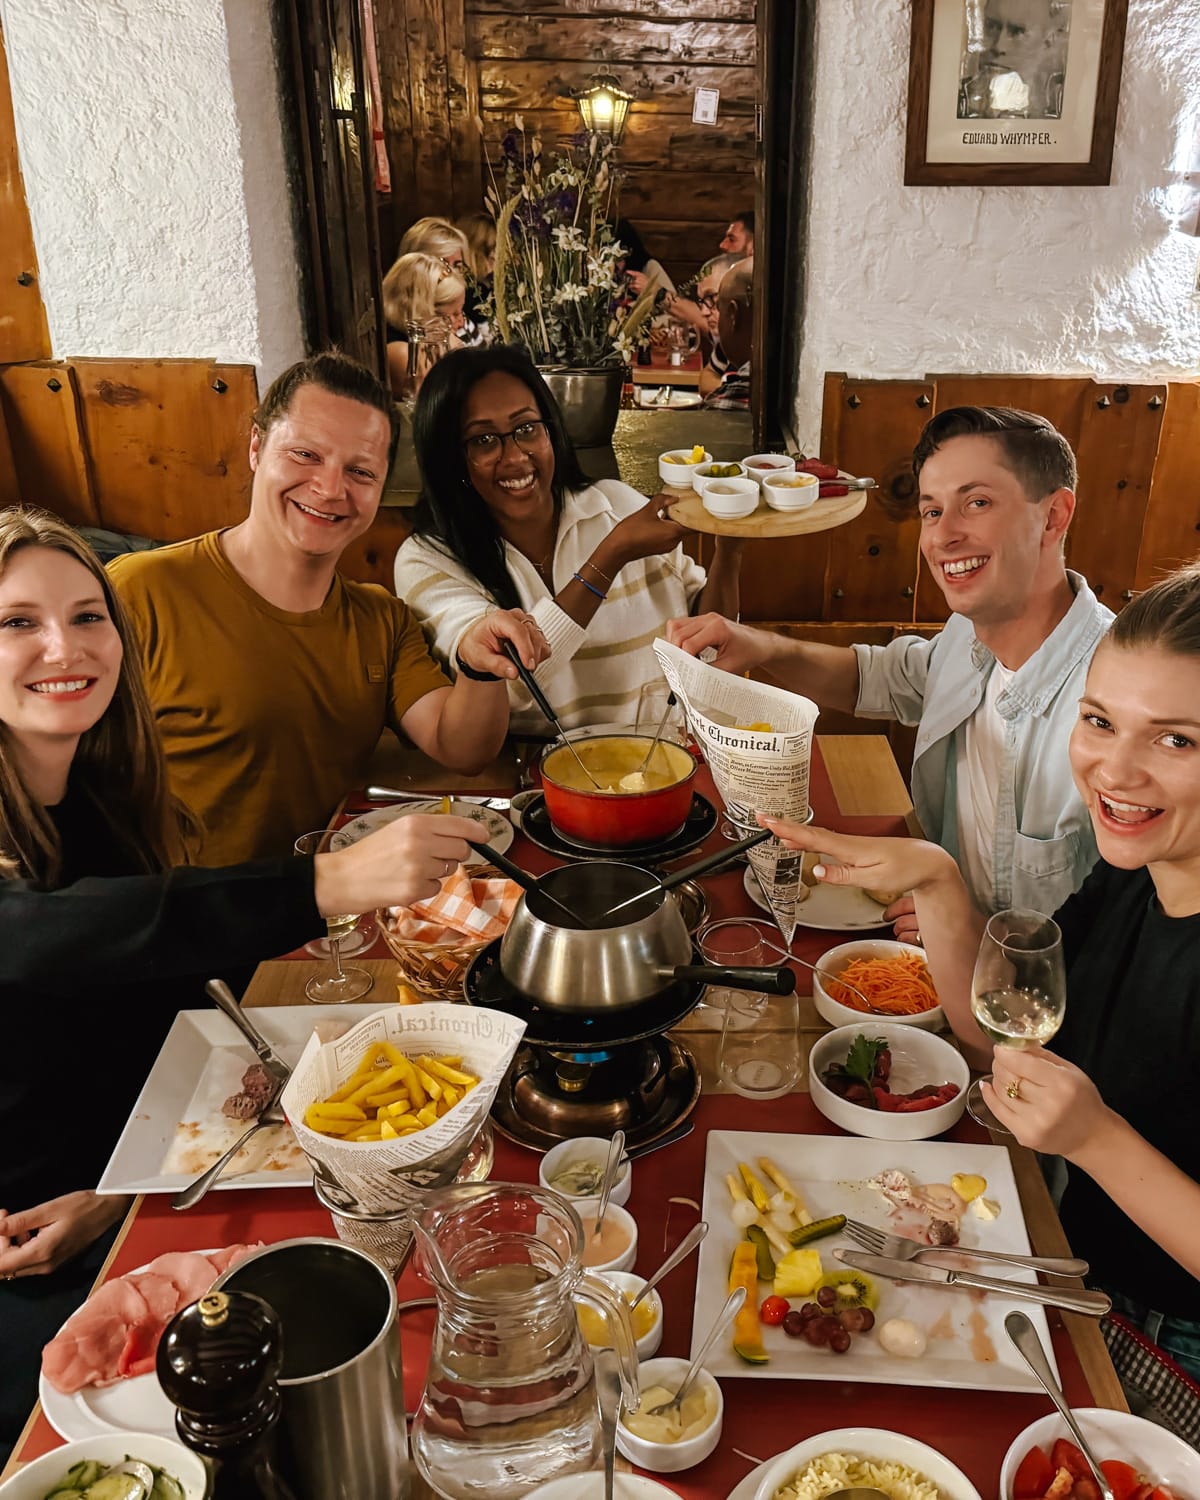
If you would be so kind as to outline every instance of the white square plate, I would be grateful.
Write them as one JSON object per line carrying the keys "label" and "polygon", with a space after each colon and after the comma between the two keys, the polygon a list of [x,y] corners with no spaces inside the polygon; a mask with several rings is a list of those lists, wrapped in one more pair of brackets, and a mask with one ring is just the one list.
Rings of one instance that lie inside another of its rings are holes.
{"label": "white square plate", "polygon": [[[96,1189],[101,1194],[178,1192],[214,1162],[253,1122],[227,1119],[220,1111],[224,1100],[239,1089],[243,1072],[256,1059],[253,1049],[226,1015],[215,1009],[179,1011]],[[286,1064],[295,1065],[313,1029],[319,1025],[327,1039],[334,1039],[388,1002],[252,1008],[254,1024]],[[313,1171],[287,1125],[259,1130],[214,1186],[220,1189],[307,1186]]]}
{"label": "white square plate", "polygon": [[[729,1263],[739,1235],[730,1218],[731,1200],[724,1178],[744,1161],[762,1178],[757,1159],[766,1155],[802,1193],[813,1220],[839,1213],[888,1231],[894,1230],[886,1199],[866,1181],[887,1168],[899,1168],[919,1184],[948,1183],[954,1172],[979,1174],[987,1180],[986,1196],[1000,1204],[999,1217],[987,1223],[967,1212],[961,1223],[960,1244],[1025,1254],[1031,1250],[1007,1149],[936,1141],[890,1143],[861,1138],[713,1131],[708,1136],[702,1215],[713,1228],[700,1246],[692,1345],[695,1353],[727,1296]],[[785,1334],[781,1327],[762,1327],[763,1341],[770,1358],[766,1365],[752,1366],[735,1354],[727,1338],[705,1363],[715,1377],[814,1379],[1037,1392],[1041,1388],[1005,1335],[1003,1317],[1018,1306],[1031,1318],[1056,1369],[1044,1309],[1031,1302],[950,1287],[875,1279],[880,1295],[875,1327],[893,1317],[909,1318],[930,1336],[927,1351],[919,1360],[889,1355],[879,1346],[875,1332],[854,1335],[850,1350],[842,1356]],[[814,1242],[826,1269],[839,1269],[833,1248],[857,1248],[842,1234]],[[982,1273],[1035,1282],[1035,1272],[971,1261]],[[770,1293],[766,1283],[759,1283],[760,1300]]]}

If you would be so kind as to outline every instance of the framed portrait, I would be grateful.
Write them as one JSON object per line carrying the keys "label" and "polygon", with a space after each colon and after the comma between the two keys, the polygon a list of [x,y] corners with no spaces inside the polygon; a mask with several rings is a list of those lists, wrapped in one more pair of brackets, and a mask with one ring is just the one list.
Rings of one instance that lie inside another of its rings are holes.
{"label": "framed portrait", "polygon": [[1128,0],[913,0],[905,173],[905,185],[1105,185],[1110,179]]}

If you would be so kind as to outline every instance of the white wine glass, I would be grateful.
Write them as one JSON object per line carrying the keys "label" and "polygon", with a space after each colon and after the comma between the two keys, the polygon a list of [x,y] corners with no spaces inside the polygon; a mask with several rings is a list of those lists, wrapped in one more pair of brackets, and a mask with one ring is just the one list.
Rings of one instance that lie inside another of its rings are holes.
{"label": "white wine glass", "polygon": [[[363,914],[358,919],[357,924],[340,938],[340,953],[343,958],[355,956],[369,950],[376,942],[378,931],[373,914]],[[323,937],[309,941],[304,946],[305,950],[312,958],[328,960],[332,957],[329,937]],[[348,832],[340,831],[328,836],[328,842],[322,849],[337,850],[347,847],[356,841]],[[294,852],[298,855],[312,853],[305,841],[314,836],[305,835],[295,841]]]}
{"label": "white wine glass", "polygon": [[[1062,1024],[1066,1003],[1066,981],[1060,928],[1051,918],[1031,909],[1007,909],[990,916],[981,941],[972,980],[971,1012],[979,1027],[995,1045],[1019,1048],[1043,1044],[1052,1039]],[[968,1092],[967,1109],[975,1121],[998,1133],[1010,1134],[985,1105],[978,1080]]]}
{"label": "white wine glass", "polygon": [[[371,974],[363,968],[343,966],[341,959],[341,940],[353,930],[359,919],[358,913],[329,916],[326,920],[330,956],[333,964],[333,974],[323,977],[315,975],[306,982],[305,992],[308,999],[315,1003],[347,1003],[361,998],[371,990],[374,982]],[[301,835],[294,844],[296,855],[312,857],[338,846],[338,836],[326,829]]]}

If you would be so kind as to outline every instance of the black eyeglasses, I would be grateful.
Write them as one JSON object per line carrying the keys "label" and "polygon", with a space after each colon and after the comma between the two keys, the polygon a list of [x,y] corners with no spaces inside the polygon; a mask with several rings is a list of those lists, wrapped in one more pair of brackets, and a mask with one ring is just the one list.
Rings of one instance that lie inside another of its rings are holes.
{"label": "black eyeglasses", "polygon": [[485,432],[472,435],[464,439],[463,446],[468,462],[479,467],[498,461],[503,452],[505,440],[511,438],[518,449],[527,454],[539,451],[548,443],[548,426],[543,420],[530,420],[519,424],[509,432]]}
{"label": "black eyeglasses", "polygon": [[718,298],[714,295],[706,295],[698,298],[698,304],[701,309],[707,312],[711,312],[716,310],[718,306]]}

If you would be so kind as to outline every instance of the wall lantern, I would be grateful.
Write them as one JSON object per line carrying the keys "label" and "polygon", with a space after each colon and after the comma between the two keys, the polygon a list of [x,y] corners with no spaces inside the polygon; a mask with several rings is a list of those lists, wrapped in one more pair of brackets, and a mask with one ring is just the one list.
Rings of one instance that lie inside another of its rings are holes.
{"label": "wall lantern", "polygon": [[614,145],[619,145],[623,135],[629,108],[634,96],[622,89],[618,79],[609,74],[597,74],[592,77],[588,87],[574,96],[586,130],[609,136]]}

